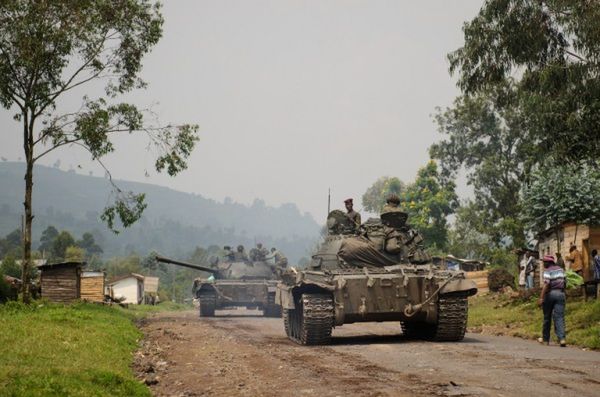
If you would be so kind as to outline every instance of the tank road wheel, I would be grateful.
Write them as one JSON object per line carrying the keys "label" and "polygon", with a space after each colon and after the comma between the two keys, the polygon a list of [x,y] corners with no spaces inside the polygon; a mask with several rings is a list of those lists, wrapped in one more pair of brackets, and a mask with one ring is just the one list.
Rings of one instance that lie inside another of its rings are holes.
{"label": "tank road wheel", "polygon": [[436,325],[422,322],[401,322],[402,333],[405,338],[412,339],[422,339],[429,340],[433,338],[435,334],[436,330]]}
{"label": "tank road wheel", "polygon": [[291,329],[291,323],[290,319],[292,314],[290,313],[294,311],[294,309],[283,309],[283,313],[284,327],[285,332],[288,337],[288,338],[293,340]]}
{"label": "tank road wheel", "polygon": [[327,344],[330,342],[332,330],[334,322],[334,309],[332,296],[325,294],[310,294],[304,293],[296,303],[296,309],[290,310],[285,310],[284,323],[288,337],[297,343],[304,345],[318,345]]}
{"label": "tank road wheel", "polygon": [[468,315],[468,303],[467,296],[463,295],[448,294],[440,296],[438,303],[438,322],[435,334],[433,338],[436,341],[459,341],[463,339],[466,331]]}
{"label": "tank road wheel", "polygon": [[274,317],[279,318],[283,315],[282,314],[281,306],[275,303],[275,294],[274,292],[272,293],[268,293],[267,299],[267,303],[264,309],[263,310],[263,315],[266,317]]}
{"label": "tank road wheel", "polygon": [[214,317],[215,313],[216,301],[216,295],[214,291],[202,291],[198,294],[199,304],[200,302],[199,313],[200,317]]}

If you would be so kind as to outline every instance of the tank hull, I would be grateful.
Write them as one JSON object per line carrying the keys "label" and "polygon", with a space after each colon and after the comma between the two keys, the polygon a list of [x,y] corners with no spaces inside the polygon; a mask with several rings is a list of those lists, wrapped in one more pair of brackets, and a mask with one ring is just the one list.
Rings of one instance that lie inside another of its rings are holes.
{"label": "tank hull", "polygon": [[[205,317],[214,316],[214,310],[218,310],[233,307],[245,307],[251,309],[256,309],[263,310],[265,316],[274,317],[279,317],[281,312],[280,306],[275,304],[275,297],[277,280],[219,280],[197,279],[194,283],[194,296],[200,301],[200,316]],[[205,310],[202,310],[204,301]]]}
{"label": "tank hull", "polygon": [[[330,300],[331,308],[318,313],[313,307],[307,316],[331,317],[331,326],[336,327],[351,323],[392,321],[401,323],[406,334],[417,329],[437,329],[440,321],[448,313],[440,313],[440,308],[446,311],[445,300],[451,299],[449,305],[458,307],[451,315],[452,319],[443,327],[455,329],[453,334],[431,339],[444,340],[460,340],[464,335],[467,318],[466,298],[476,292],[476,286],[471,280],[465,280],[463,272],[442,271],[430,266],[404,266],[388,269],[363,269],[331,271],[303,271],[296,274],[294,279],[287,278],[277,285],[276,301],[284,309],[284,315],[297,315],[300,310],[308,311],[304,306],[311,303],[304,298],[308,295],[319,295],[319,299]],[[423,337],[429,339],[431,332],[422,331]],[[310,344],[292,336],[291,338],[302,344]],[[328,343],[327,337],[317,344]],[[330,335],[331,331],[324,331]]]}

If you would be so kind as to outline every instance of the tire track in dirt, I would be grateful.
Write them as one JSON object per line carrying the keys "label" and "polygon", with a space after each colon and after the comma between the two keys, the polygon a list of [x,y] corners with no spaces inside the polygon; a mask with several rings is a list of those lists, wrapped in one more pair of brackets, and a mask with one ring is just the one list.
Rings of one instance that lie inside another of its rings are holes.
{"label": "tire track in dirt", "polygon": [[543,347],[538,344],[510,338],[470,335],[461,343],[431,343],[405,340],[393,324],[368,323],[336,329],[331,346],[300,346],[286,339],[281,320],[244,315],[233,311],[221,313],[220,317],[199,319],[195,312],[161,314],[146,321],[142,327],[145,337],[136,358],[136,366],[140,379],[149,383],[155,395],[162,396],[353,396],[514,396],[528,395],[564,396],[573,395],[594,396],[600,382],[593,380],[600,376],[600,354],[556,347]]}
{"label": "tire track in dirt", "polygon": [[261,396],[302,395],[337,396],[356,395],[377,397],[396,396],[465,395],[449,392],[454,386],[424,382],[419,376],[405,374],[384,368],[350,354],[338,352],[329,347],[299,347],[285,338],[262,335],[258,327],[246,324],[241,328],[236,323],[223,319],[198,320],[195,313],[187,313],[179,316],[159,316],[146,320],[142,327],[145,337],[140,350],[136,355],[135,368],[141,380],[148,383],[156,396]]}

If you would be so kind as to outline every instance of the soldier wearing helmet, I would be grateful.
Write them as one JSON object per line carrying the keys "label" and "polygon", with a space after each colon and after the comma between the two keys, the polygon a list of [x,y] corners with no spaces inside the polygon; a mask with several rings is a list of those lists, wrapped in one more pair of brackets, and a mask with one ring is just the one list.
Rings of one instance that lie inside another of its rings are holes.
{"label": "soldier wearing helmet", "polygon": [[269,252],[267,248],[263,247],[263,244],[259,242],[259,243],[256,244],[255,255],[255,259],[253,260],[260,261],[265,261],[267,256]]}
{"label": "soldier wearing helmet", "polygon": [[235,260],[238,261],[249,261],[249,259],[247,253],[246,253],[243,245],[238,245],[235,254]]}
{"label": "soldier wearing helmet", "polygon": [[382,213],[392,212],[397,211],[399,210],[400,198],[395,194],[391,194],[386,198],[386,203],[383,208],[381,212]]}

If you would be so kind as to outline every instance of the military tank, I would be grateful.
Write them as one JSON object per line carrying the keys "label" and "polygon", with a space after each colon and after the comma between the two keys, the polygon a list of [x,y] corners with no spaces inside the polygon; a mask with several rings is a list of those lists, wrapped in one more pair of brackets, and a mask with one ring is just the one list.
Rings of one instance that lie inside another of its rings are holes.
{"label": "military tank", "polygon": [[281,306],[275,303],[276,286],[278,281],[278,269],[264,261],[233,261],[213,262],[213,267],[204,266],[185,262],[156,255],[157,262],[167,263],[203,271],[209,273],[210,277],[201,277],[194,280],[192,289],[193,295],[199,302],[199,316],[204,317],[213,317],[216,310],[231,307],[243,307],[262,310],[265,317],[281,317]]}
{"label": "military tank", "polygon": [[287,335],[293,341],[303,345],[329,344],[333,328],[349,323],[366,322],[398,321],[405,336],[437,341],[459,341],[463,339],[466,329],[468,310],[467,298],[477,292],[476,283],[466,279],[463,272],[447,270],[435,266],[421,246],[423,240],[420,234],[406,223],[407,215],[399,210],[383,213],[380,219],[370,219],[357,230],[353,224],[348,222],[343,212],[335,210],[330,213],[327,220],[328,233],[307,268],[302,270],[291,269],[282,276],[282,280],[277,287],[276,301],[283,309],[284,328]]}

